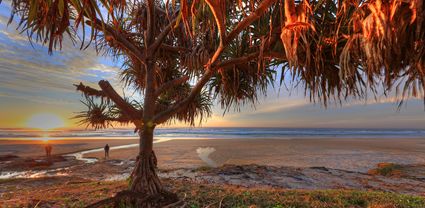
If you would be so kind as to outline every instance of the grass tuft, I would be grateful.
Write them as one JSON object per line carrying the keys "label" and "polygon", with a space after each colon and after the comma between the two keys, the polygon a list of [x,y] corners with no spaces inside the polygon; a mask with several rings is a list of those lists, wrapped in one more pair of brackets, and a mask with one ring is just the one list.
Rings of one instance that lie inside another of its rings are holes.
{"label": "grass tuft", "polygon": [[371,169],[373,170],[368,171],[368,173],[373,175],[390,176],[397,176],[401,175],[402,168],[404,168],[400,165],[391,163],[379,163],[376,169]]}
{"label": "grass tuft", "polygon": [[[298,190],[266,189],[250,189],[224,185],[220,186],[216,185],[195,183],[188,181],[166,179],[162,181],[168,189],[178,194],[180,198],[184,198],[188,208],[195,208],[214,207],[231,208],[312,208],[425,208],[425,198],[417,196],[404,195],[400,194],[368,191],[344,190],[320,190],[316,191]],[[92,182],[73,184],[63,184],[49,185],[38,188],[28,187],[13,191],[4,193],[0,198],[3,203],[3,207],[33,207],[38,203],[38,207],[84,207],[95,202],[112,196],[116,193],[127,188],[127,181],[120,181],[118,182]]]}

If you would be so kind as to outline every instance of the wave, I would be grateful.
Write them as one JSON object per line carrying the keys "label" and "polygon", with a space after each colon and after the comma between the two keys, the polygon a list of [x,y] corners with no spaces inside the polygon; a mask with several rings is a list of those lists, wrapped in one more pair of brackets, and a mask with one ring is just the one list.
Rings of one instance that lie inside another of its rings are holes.
{"label": "wave", "polygon": [[[419,129],[334,129],[312,128],[158,128],[155,132],[155,137],[164,138],[281,138],[316,137],[367,138],[391,138],[400,137],[425,138],[425,130]],[[116,137],[131,138],[137,136],[132,129],[111,129],[98,131],[88,130],[47,131],[49,132],[42,131],[14,130],[0,129],[0,138],[59,138],[80,138],[109,137],[113,138]]]}

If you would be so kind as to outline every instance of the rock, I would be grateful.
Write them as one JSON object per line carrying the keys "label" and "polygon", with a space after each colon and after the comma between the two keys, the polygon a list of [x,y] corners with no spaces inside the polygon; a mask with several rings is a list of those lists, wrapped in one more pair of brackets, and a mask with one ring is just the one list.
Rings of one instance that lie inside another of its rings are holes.
{"label": "rock", "polygon": [[[301,168],[283,167],[272,167],[253,165],[247,165],[243,166],[235,165],[227,165],[220,168],[213,168],[207,171],[193,172],[189,173],[195,174],[194,181],[201,181],[216,184],[228,184],[246,187],[275,187],[289,189],[306,189],[310,190],[329,189],[346,189],[373,190],[393,192],[418,195],[425,193],[425,184],[419,177],[411,178],[403,178],[379,177],[363,173],[357,172],[334,169],[322,167]],[[169,172],[167,176],[173,176]]]}
{"label": "rock", "polygon": [[12,159],[20,158],[18,156],[14,155],[0,155],[0,162],[14,160]]}

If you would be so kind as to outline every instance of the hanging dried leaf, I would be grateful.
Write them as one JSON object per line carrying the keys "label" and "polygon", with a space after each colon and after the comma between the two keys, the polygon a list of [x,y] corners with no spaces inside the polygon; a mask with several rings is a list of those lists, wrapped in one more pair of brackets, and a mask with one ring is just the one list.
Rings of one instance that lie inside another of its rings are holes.
{"label": "hanging dried leaf", "polygon": [[226,1],[224,0],[205,0],[209,6],[212,11],[215,18],[216,23],[219,30],[220,40],[220,41],[224,41],[226,36],[226,14],[225,16],[226,8]]}
{"label": "hanging dried leaf", "polygon": [[[309,19],[312,12],[308,1],[304,1],[296,6],[294,0],[284,0],[285,21],[282,26],[280,38],[281,38],[289,64],[293,66],[305,65],[307,63],[299,63],[299,59],[298,48],[300,43],[300,39],[308,40],[304,37],[307,31],[312,30],[314,31],[314,26],[311,24]],[[304,48],[309,48],[308,42],[301,42],[306,45]],[[310,56],[310,54],[305,54],[306,58]],[[302,51],[301,53],[306,53],[306,51]]]}
{"label": "hanging dried leaf", "polygon": [[181,0],[181,6],[180,10],[181,18],[183,22],[185,29],[185,30],[192,39],[193,39],[193,35],[191,27],[190,20],[189,4],[187,0]]}

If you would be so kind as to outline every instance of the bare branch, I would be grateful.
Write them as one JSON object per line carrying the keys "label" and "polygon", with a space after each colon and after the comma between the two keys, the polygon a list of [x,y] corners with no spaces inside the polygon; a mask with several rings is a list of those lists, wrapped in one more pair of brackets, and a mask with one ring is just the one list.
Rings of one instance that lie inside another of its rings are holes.
{"label": "bare branch", "polygon": [[[204,86],[210,79],[218,68],[222,68],[237,64],[242,63],[258,58],[259,52],[249,54],[245,56],[232,59],[221,62],[216,64],[214,68],[209,68],[204,75],[192,89],[188,97],[181,101],[176,103],[168,109],[164,111],[159,113],[154,117],[154,121],[157,125],[166,122],[170,118],[176,113],[180,111],[183,108],[195,98],[197,94],[199,94]],[[268,52],[270,53],[265,53],[263,58],[285,59],[285,56],[280,53],[276,52]]]}
{"label": "bare branch", "polygon": [[255,21],[263,15],[270,6],[272,4],[276,2],[278,0],[266,0],[262,1],[258,8],[247,17],[237,24],[237,26],[226,36],[224,41],[220,41],[220,45],[215,52],[213,56],[210,60],[208,64],[210,65],[214,64],[224,50],[233,39],[236,38],[239,33],[250,25],[251,23]]}
{"label": "bare branch", "polygon": [[227,36],[225,42],[226,44],[233,40],[239,33],[247,27],[253,22],[262,16],[270,6],[272,4],[276,2],[278,0],[265,0],[261,2],[261,3],[255,11],[251,13],[248,17],[245,18],[240,22],[238,24]]}
{"label": "bare branch", "polygon": [[130,118],[134,120],[140,120],[142,117],[142,113],[136,109],[130,104],[123,99],[113,88],[108,81],[102,80],[98,83],[102,90],[107,96],[110,99],[114,102],[116,106]]}
{"label": "bare branch", "polygon": [[146,41],[146,49],[149,50],[149,47],[150,49],[152,42],[153,44],[155,34],[154,34],[155,16],[155,0],[147,0],[147,22]]}
{"label": "bare branch", "polygon": [[102,24],[100,20],[98,18],[95,22],[95,26],[94,24],[93,26],[91,21],[87,21],[86,23],[105,33],[105,34],[113,36],[116,41],[122,46],[126,49],[134,56],[140,61],[145,64],[145,56],[142,52],[137,46],[127,39],[125,38],[124,34],[120,33],[109,25],[104,23]]}
{"label": "bare branch", "polygon": [[157,39],[154,42],[149,48],[148,51],[148,57],[149,57],[153,56],[158,49],[159,48],[166,37],[171,31],[174,26],[176,22],[177,18],[174,18],[161,33],[162,34],[159,34]]}
{"label": "bare branch", "polygon": [[167,45],[169,44],[161,44],[161,47],[160,48],[164,50],[168,50],[167,51],[176,53],[183,52],[189,52],[190,50],[190,49],[182,47]]}
{"label": "bare branch", "polygon": [[79,124],[83,124],[87,125],[87,127],[91,126],[95,129],[104,129],[113,126],[113,123],[127,124],[134,121],[130,117],[126,116],[116,105],[111,105],[111,102],[107,101],[101,100],[101,102],[95,102],[95,99],[92,97],[86,97],[86,101],[81,101],[87,108],[87,110],[79,112],[73,119],[79,119]]}
{"label": "bare branch", "polygon": [[215,18],[216,23],[219,31],[220,41],[220,46],[225,41],[226,33],[226,17],[224,13],[225,7],[225,1],[221,0],[206,0],[206,2],[210,8]]}
{"label": "bare branch", "polygon": [[[255,52],[242,57],[239,57],[223,61],[216,64],[216,68],[226,68],[230,66],[248,62],[254,60],[259,57],[260,52]],[[277,52],[267,52],[263,55],[264,57],[262,58],[286,60],[285,59],[287,58],[284,55],[284,54]]]}
{"label": "bare branch", "polygon": [[161,86],[155,91],[155,95],[158,96],[160,95],[169,89],[173,87],[181,84],[187,82],[185,81],[189,80],[189,76],[184,76],[167,82]]}
{"label": "bare branch", "polygon": [[225,68],[229,66],[236,65],[241,63],[245,63],[251,61],[259,57],[260,52],[255,52],[242,57],[239,57],[227,60],[221,62],[216,65],[219,68]]}
{"label": "bare branch", "polygon": [[192,101],[201,91],[204,86],[210,79],[215,72],[215,71],[210,68],[209,67],[204,75],[197,83],[192,89],[188,97],[181,101],[175,104],[168,109],[155,115],[154,119],[153,119],[155,124],[160,124],[165,122],[176,113],[179,111]]}
{"label": "bare branch", "polygon": [[74,84],[74,85],[76,88],[76,90],[81,92],[86,96],[104,97],[107,97],[103,91],[92,88],[88,86],[85,86],[81,81],[79,85]]}
{"label": "bare branch", "polygon": [[208,65],[210,65],[214,64],[214,63],[219,57],[224,50],[225,48],[225,44],[224,46],[222,42],[221,41],[219,46],[212,57],[208,63]]}

